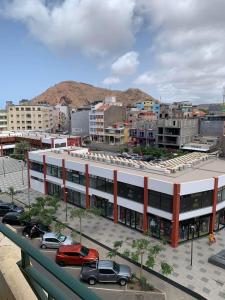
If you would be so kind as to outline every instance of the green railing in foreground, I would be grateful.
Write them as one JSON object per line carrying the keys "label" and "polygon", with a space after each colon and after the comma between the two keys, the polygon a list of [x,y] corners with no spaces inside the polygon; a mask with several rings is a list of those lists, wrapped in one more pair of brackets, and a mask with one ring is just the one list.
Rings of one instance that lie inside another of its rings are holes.
{"label": "green railing in foreground", "polygon": [[0,223],[0,231],[8,238],[21,248],[21,260],[19,265],[22,270],[27,277],[31,285],[38,297],[38,299],[45,300],[49,299],[64,300],[72,300],[67,294],[48,278],[38,270],[30,263],[30,257],[50,273],[73,293],[76,300],[76,296],[81,299],[88,300],[101,300],[101,298],[94,293],[83,284],[73,277],[68,273],[51,261],[44,255],[40,251],[36,249],[27,241],[14,232],[6,226]]}

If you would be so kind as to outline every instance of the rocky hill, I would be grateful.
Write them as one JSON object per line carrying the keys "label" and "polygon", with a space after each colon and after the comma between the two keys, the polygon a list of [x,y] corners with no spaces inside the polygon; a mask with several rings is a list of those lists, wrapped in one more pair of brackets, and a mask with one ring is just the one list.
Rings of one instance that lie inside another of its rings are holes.
{"label": "rocky hill", "polygon": [[65,81],[59,83],[54,86],[49,88],[44,92],[30,101],[36,104],[41,103],[56,104],[64,102],[65,103],[72,107],[78,107],[89,104],[96,100],[101,100],[108,96],[116,96],[117,101],[127,105],[146,100],[154,99],[153,97],[142,91],[138,89],[133,89],[131,88],[125,91],[113,90],[95,87],[89,84],[72,81]]}

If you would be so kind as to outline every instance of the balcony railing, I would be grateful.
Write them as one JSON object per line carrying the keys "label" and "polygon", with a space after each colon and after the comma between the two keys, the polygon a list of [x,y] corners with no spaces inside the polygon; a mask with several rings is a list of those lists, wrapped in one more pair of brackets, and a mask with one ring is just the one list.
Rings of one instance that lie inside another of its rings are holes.
{"label": "balcony railing", "polygon": [[[71,292],[73,295],[72,299],[95,300],[101,300],[101,298],[95,294],[83,284],[77,280],[68,273],[51,261],[38,250],[33,247],[29,242],[22,238],[17,234],[4,225],[0,223],[0,230],[3,234],[17,245],[21,250],[21,260],[18,264],[24,274],[28,280],[32,289],[33,289],[39,299],[44,300],[51,299],[62,300],[71,300]],[[40,273],[40,268],[35,267],[36,264],[42,267],[46,271],[47,271],[55,278],[52,282],[49,278],[51,278],[45,274],[47,272]],[[55,279],[60,282],[60,287],[55,284]],[[35,264],[31,264],[31,258],[37,263]]]}

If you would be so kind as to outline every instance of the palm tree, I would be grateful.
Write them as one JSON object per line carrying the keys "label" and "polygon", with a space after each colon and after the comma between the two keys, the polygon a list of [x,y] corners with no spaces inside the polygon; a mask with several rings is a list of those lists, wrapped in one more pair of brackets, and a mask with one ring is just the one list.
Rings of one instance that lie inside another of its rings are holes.
{"label": "palm tree", "polygon": [[24,141],[20,141],[20,142],[15,144],[14,154],[12,156],[17,159],[24,159],[26,154],[30,149],[30,144],[28,142]]}
{"label": "palm tree", "polygon": [[8,187],[8,192],[7,192],[11,197],[11,201],[13,205],[14,202],[14,196],[18,193],[20,192],[18,191],[16,191],[13,186],[9,186],[11,187]]}

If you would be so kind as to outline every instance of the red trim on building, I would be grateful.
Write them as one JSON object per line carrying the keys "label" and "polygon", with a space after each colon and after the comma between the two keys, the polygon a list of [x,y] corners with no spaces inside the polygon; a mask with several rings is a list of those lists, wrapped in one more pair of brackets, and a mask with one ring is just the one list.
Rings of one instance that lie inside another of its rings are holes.
{"label": "red trim on building", "polygon": [[51,138],[51,148],[54,148],[54,138]]}
{"label": "red trim on building", "polygon": [[118,206],[117,201],[118,191],[117,176],[117,170],[114,170],[113,173],[114,190],[114,223],[118,223]]}
{"label": "red trim on building", "polygon": [[173,208],[172,227],[172,231],[171,242],[171,246],[175,248],[176,247],[178,246],[179,238],[179,220],[180,202],[180,184],[176,183],[174,183],[173,202]]}
{"label": "red trim on building", "polygon": [[214,177],[214,185],[213,196],[212,211],[212,215],[210,217],[210,232],[211,234],[214,230],[216,218],[216,209],[218,193],[218,177]]}
{"label": "red trim on building", "polygon": [[146,234],[148,230],[147,214],[148,200],[148,177],[145,176],[144,179],[144,201],[143,218],[143,232]]}
{"label": "red trim on building", "polygon": [[46,157],[47,156],[43,155],[43,167],[44,181],[44,194],[47,195],[47,188],[46,173],[47,170],[46,165]]}
{"label": "red trim on building", "polygon": [[89,188],[89,181],[90,183],[89,174],[89,165],[87,164],[85,164],[85,173],[86,189],[86,208],[90,208],[90,203]]}

